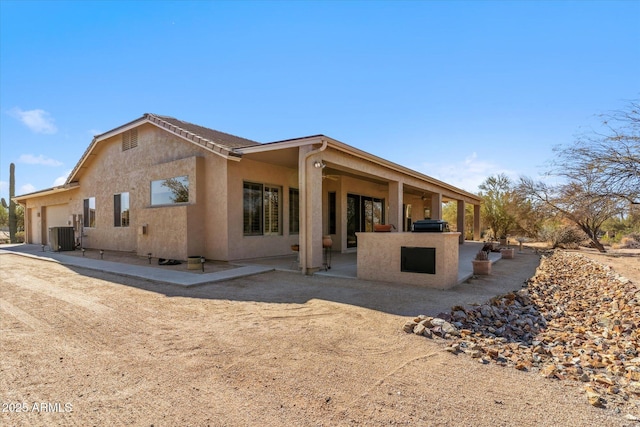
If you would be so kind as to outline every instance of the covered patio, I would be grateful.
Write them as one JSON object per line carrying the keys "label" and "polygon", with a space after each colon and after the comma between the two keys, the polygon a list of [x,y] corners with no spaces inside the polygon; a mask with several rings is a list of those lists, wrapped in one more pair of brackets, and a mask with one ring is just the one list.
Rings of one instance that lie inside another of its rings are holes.
{"label": "covered patio", "polygon": [[[335,251],[331,253],[331,268],[321,270],[314,273],[321,276],[357,279],[357,252],[353,251],[343,253]],[[483,246],[485,242],[471,241],[465,241],[465,244],[459,246],[459,256],[458,283],[462,283],[473,276],[472,266],[471,262],[477,253]],[[264,258],[248,260],[236,263],[242,265],[256,265],[269,266],[277,270],[284,271],[299,271],[298,266],[298,257],[296,253],[289,256]],[[493,252],[488,256],[493,263],[501,259],[501,254]]]}
{"label": "covered patio", "polygon": [[[393,227],[393,232],[408,232],[416,221],[427,219],[442,220],[443,203],[456,203],[457,218],[451,227],[460,232],[459,243],[463,247],[465,235],[476,240],[480,240],[480,197],[418,172],[363,151],[323,135],[316,135],[308,137],[242,148],[238,150],[245,162],[283,167],[296,172],[290,175],[294,196],[299,198],[297,219],[288,223],[290,245],[298,245],[299,269],[303,274],[314,274],[323,270],[323,239],[328,236],[332,239],[334,261],[332,270],[341,271],[339,254],[348,257],[358,246],[357,233],[373,232],[376,225],[387,225]],[[350,268],[344,267],[346,277],[356,277],[354,260]],[[469,205],[473,206],[471,224],[467,224],[467,209]],[[294,270],[290,261],[288,270]]]}

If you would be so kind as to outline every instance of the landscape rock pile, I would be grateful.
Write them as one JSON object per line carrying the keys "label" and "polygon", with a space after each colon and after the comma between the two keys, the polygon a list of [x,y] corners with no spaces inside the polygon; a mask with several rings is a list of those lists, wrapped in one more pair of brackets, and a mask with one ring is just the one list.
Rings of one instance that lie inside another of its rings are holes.
{"label": "landscape rock pile", "polygon": [[458,306],[435,318],[420,316],[407,322],[403,330],[428,337],[436,336],[454,339],[447,350],[455,354],[465,353],[485,364],[491,362],[525,371],[538,372],[548,378],[584,382],[587,399],[592,406],[621,405],[632,403],[640,407],[640,303],[640,289],[627,279],[616,274],[607,266],[593,261],[579,254],[566,252],[556,252],[550,256],[543,257],[535,275],[523,289],[494,298],[485,304],[467,308]]}

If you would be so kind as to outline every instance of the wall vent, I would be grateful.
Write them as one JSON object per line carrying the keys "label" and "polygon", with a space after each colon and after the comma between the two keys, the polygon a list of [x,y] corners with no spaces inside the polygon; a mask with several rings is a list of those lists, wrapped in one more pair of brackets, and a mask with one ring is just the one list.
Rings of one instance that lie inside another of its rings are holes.
{"label": "wall vent", "polygon": [[124,151],[137,147],[138,143],[138,136],[137,129],[133,129],[128,131],[127,131],[122,134],[122,151]]}

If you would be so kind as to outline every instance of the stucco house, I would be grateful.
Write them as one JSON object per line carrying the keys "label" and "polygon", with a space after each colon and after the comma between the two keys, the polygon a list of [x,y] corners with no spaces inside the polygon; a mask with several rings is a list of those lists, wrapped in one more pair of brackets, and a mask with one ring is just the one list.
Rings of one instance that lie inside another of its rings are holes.
{"label": "stucco house", "polygon": [[[317,135],[268,143],[259,143],[165,116],[145,114],[139,118],[95,137],[63,185],[15,197],[15,201],[25,207],[26,243],[48,245],[51,227],[74,227],[75,245],[87,248],[135,252],[140,255],[184,260],[191,256],[202,256],[212,260],[230,261],[292,254],[292,245],[299,244],[300,265],[303,273],[311,273],[322,266],[322,238],[328,234],[333,238],[333,251],[357,251],[357,232],[373,231],[374,224],[393,224],[397,231],[408,230],[412,221],[426,218],[441,219],[443,201],[458,203],[458,212],[464,213],[465,204],[474,204],[474,236],[479,239],[480,197],[323,135]],[[457,220],[457,229],[464,230],[463,213]]]}

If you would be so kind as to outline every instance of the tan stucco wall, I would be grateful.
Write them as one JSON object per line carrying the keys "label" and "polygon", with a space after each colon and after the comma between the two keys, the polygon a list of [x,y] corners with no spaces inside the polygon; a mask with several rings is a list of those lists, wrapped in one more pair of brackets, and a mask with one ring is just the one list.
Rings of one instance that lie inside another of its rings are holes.
{"label": "tan stucco wall", "polygon": [[[70,214],[83,214],[83,198],[96,197],[96,227],[84,229],[83,246],[89,248],[136,252],[142,256],[150,252],[156,257],[186,259],[190,251],[203,252],[203,242],[204,192],[204,156],[217,156],[195,145],[148,124],[138,127],[138,146],[129,150],[121,151],[121,133],[101,142],[94,149],[77,176],[80,186],[69,202]],[[150,189],[151,181],[185,175],[189,176],[189,204],[154,207],[150,206]],[[130,199],[130,227],[115,227],[113,223],[114,195],[128,191]],[[147,235],[139,234],[142,225],[147,225]],[[195,220],[189,229],[187,223],[191,217]]]}
{"label": "tan stucco wall", "polygon": [[[290,168],[254,161],[244,158],[240,163],[228,163],[228,243],[229,253],[229,260],[284,255],[292,254],[291,245],[298,243],[298,234],[289,234],[289,188],[298,188],[298,179],[297,170]],[[281,216],[281,235],[244,236],[243,227],[243,185],[244,181],[280,187],[282,191]]]}
{"label": "tan stucco wall", "polygon": [[[243,158],[239,163],[228,163],[228,213],[229,223],[228,234],[229,260],[238,259],[292,254],[290,246],[299,242],[299,234],[289,234],[289,188],[299,188],[298,171],[293,169]],[[282,234],[278,236],[243,236],[243,185],[244,181],[282,187],[282,204],[281,208],[282,222]],[[336,191],[336,234],[332,235],[333,243],[332,251],[346,251],[347,212],[346,207],[347,194],[355,194],[388,200],[388,185],[375,183],[345,176],[334,179],[322,179],[322,206],[314,206],[314,210],[319,210],[321,214],[321,235],[328,235],[328,194]],[[367,163],[355,159],[343,158],[333,155],[333,159],[339,159],[339,165],[360,170]],[[322,169],[310,169],[308,173],[322,174]],[[314,158],[324,159],[326,152],[318,153]],[[385,203],[385,217],[389,216],[388,203]]]}
{"label": "tan stucco wall", "polygon": [[[184,141],[166,137],[166,133],[149,125],[139,128],[138,147],[122,152],[120,134],[103,142],[79,176],[80,188],[44,196],[27,199],[27,208],[31,211],[29,227],[31,238],[29,243],[40,244],[47,242],[46,229],[53,226],[68,225],[74,214],[83,215],[83,199],[91,197],[96,197],[96,228],[84,228],[81,245],[87,248],[126,251],[134,251],[140,255],[152,253],[154,257],[185,259],[192,253],[204,254],[204,221],[206,205],[206,192],[205,155],[220,158],[224,164],[225,160]],[[150,205],[150,181],[183,175],[189,176],[190,200],[188,204],[154,207]],[[125,192],[130,192],[130,227],[114,227],[113,222],[113,196]],[[142,225],[147,225],[147,234],[140,234]],[[168,148],[167,153],[162,153],[164,148]]]}
{"label": "tan stucco wall", "polygon": [[203,176],[205,185],[201,187],[198,196],[200,201],[204,203],[205,208],[201,213],[200,219],[204,227],[202,235],[196,238],[202,240],[203,236],[207,236],[202,249],[204,255],[207,259],[222,260],[229,260],[228,245],[230,237],[227,227],[230,217],[228,207],[228,167],[236,162],[229,161],[220,156],[210,154],[204,158],[204,168],[199,170],[198,179],[200,183]]}
{"label": "tan stucco wall", "polygon": [[67,222],[73,217],[70,205],[74,197],[77,197],[78,189],[73,189],[44,196],[31,198],[26,201],[25,212],[30,212],[30,215],[26,215],[25,220],[29,223],[25,225],[27,232],[27,243],[38,244],[48,244],[48,228],[56,226],[65,226],[72,225]]}
{"label": "tan stucco wall", "polygon": [[[136,212],[137,253],[142,256],[151,253],[153,257],[178,259],[185,260],[188,256],[203,255],[205,237],[203,233],[204,227],[202,220],[205,207],[203,191],[205,186],[203,179],[204,158],[194,156],[150,166],[147,171],[147,178],[149,182],[177,176],[189,176],[189,203],[155,206],[150,205],[150,184],[140,190],[140,197],[148,202]],[[142,227],[146,229],[146,233],[142,233]]]}
{"label": "tan stucco wall", "polygon": [[[89,248],[136,252],[141,257],[151,252],[154,257],[182,259],[197,255],[216,260],[233,260],[292,254],[291,245],[301,242],[301,234],[289,232],[289,188],[298,188],[303,199],[303,183],[308,182],[309,205],[307,225],[311,228],[309,246],[321,250],[321,238],[328,233],[328,192],[336,192],[336,234],[332,235],[334,251],[346,251],[346,202],[348,193],[384,199],[386,223],[399,220],[403,203],[413,205],[413,221],[421,218],[423,200],[401,193],[404,185],[424,186],[426,190],[439,191],[446,195],[447,191],[384,167],[377,163],[330,148],[313,153],[308,159],[306,154],[318,149],[319,144],[300,147],[299,161],[322,161],[332,168],[363,177],[342,176],[336,180],[322,179],[322,170],[307,166],[304,180],[298,173],[298,164],[283,166],[274,152],[266,154],[264,163],[257,154],[251,159],[229,160],[146,122],[138,127],[138,146],[122,152],[122,134],[117,134],[96,144],[73,179],[80,188],[28,199],[26,203],[33,224],[29,227],[32,244],[46,240],[47,206],[52,210],[50,221],[58,222],[83,213],[83,198],[96,197],[96,226],[84,229],[83,246]],[[243,236],[243,185],[245,181],[281,187],[281,235]],[[189,202],[185,204],[162,206],[150,206],[150,182],[183,175],[189,176]],[[130,198],[130,227],[113,227],[113,196],[128,191]],[[318,252],[308,258],[307,269],[320,267],[321,257]],[[398,229],[402,228],[400,223],[393,223]],[[301,228],[306,223],[301,219]]]}
{"label": "tan stucco wall", "polygon": [[[397,283],[403,283],[441,289],[447,289],[457,284],[458,272],[459,245],[458,241],[460,233],[455,232],[447,233],[358,233],[357,272],[358,279],[386,281]],[[401,246],[435,248],[436,254],[436,274],[426,274],[401,271]]]}

